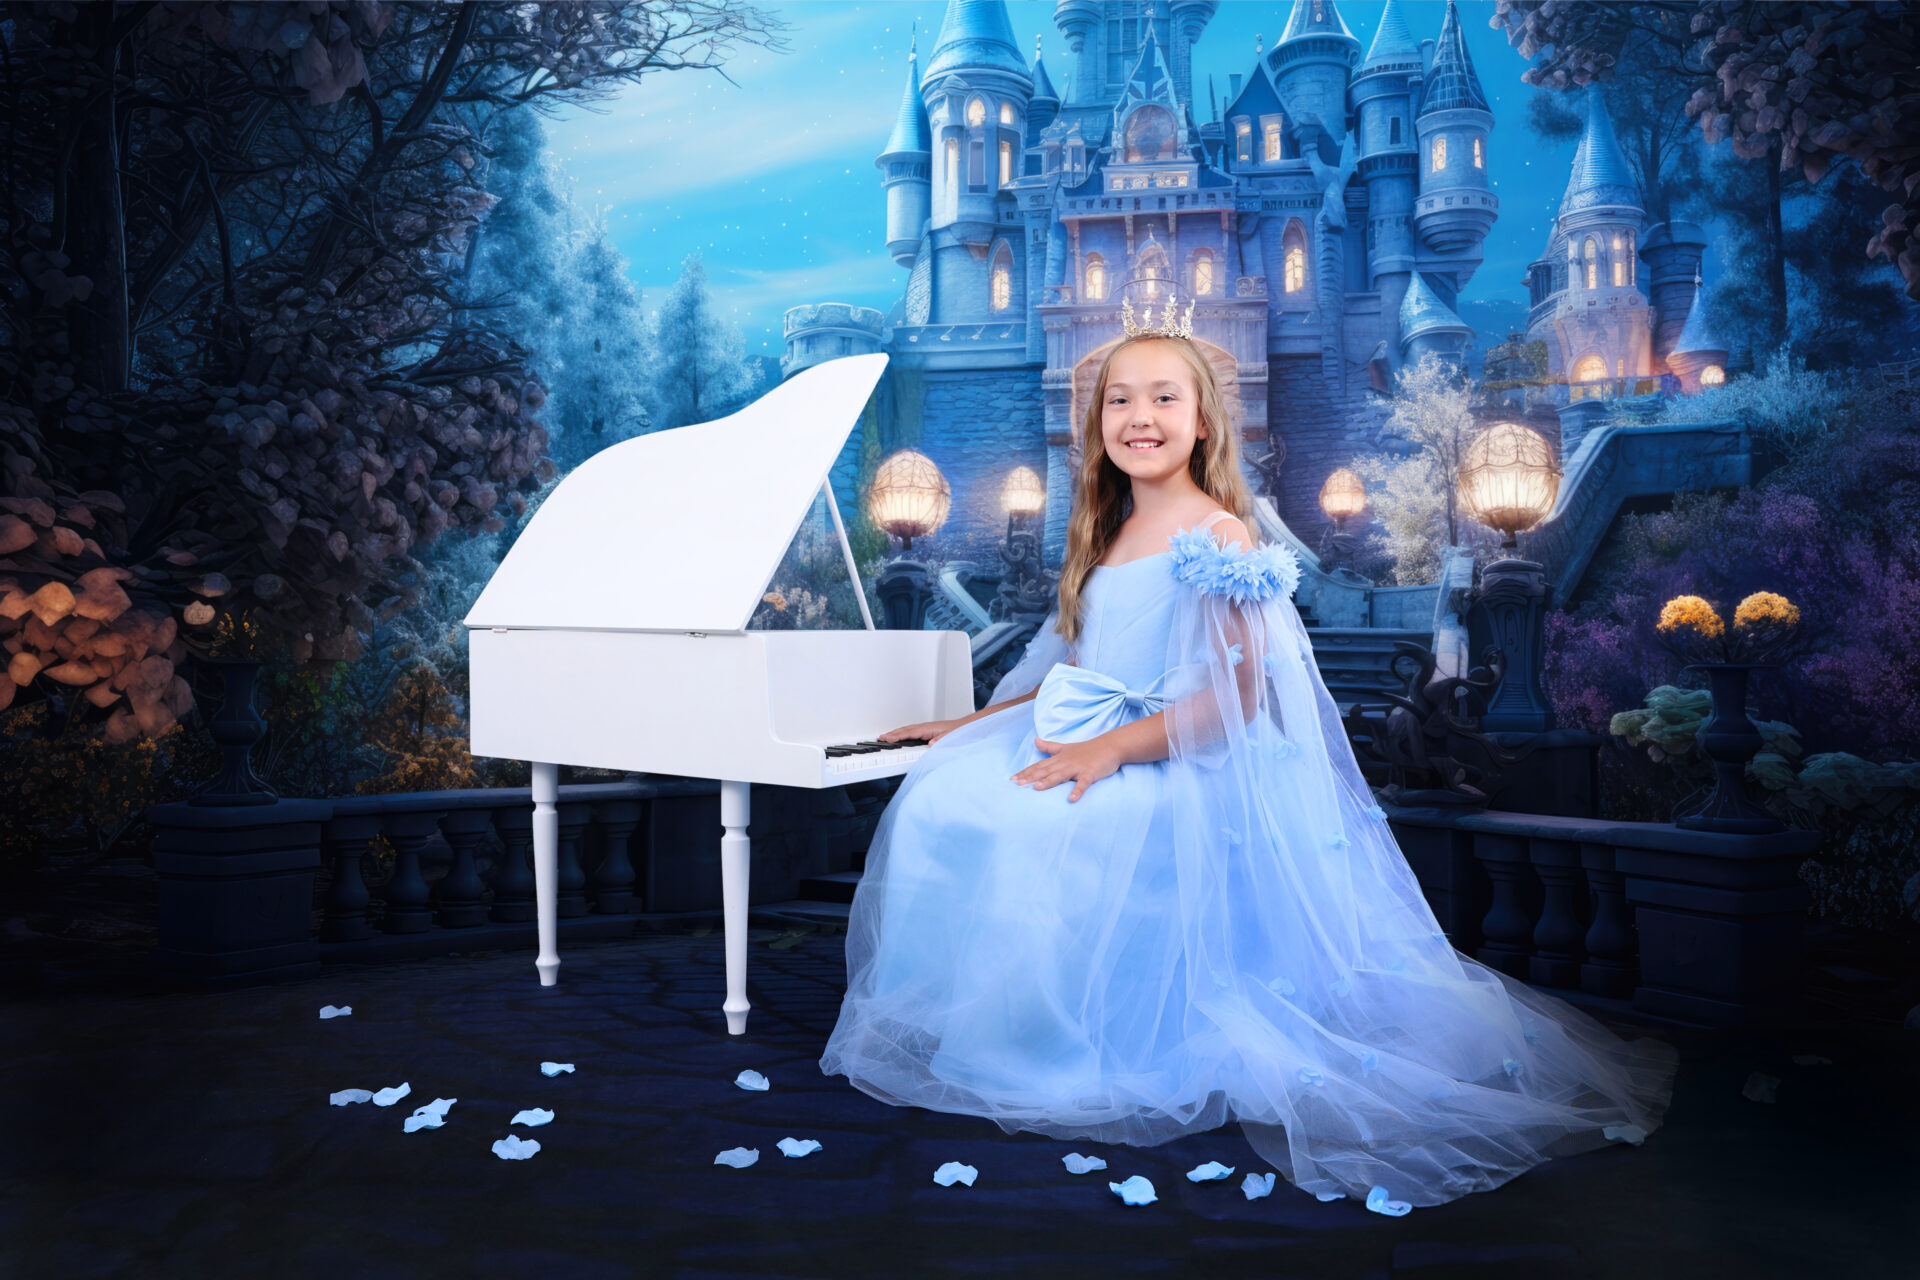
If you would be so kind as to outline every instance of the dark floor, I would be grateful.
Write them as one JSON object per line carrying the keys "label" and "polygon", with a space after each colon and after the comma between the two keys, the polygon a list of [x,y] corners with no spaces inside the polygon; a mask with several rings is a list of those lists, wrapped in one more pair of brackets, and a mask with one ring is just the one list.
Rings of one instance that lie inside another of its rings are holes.
{"label": "dark floor", "polygon": [[[0,1274],[10,1277],[567,1277],[1232,1275],[1500,1280],[1511,1277],[1913,1277],[1920,1034],[1858,1024],[1773,1036],[1724,1036],[1665,1028],[1685,1054],[1668,1123],[1641,1147],[1616,1146],[1539,1167],[1494,1191],[1391,1219],[1349,1202],[1322,1204],[1280,1182],[1269,1198],[1247,1202],[1239,1178],[1263,1169],[1234,1126],[1149,1150],[1078,1147],[1110,1167],[1076,1178],[1059,1161],[1072,1146],[971,1118],[883,1106],[816,1066],[843,989],[842,937],[754,931],[749,992],[755,1007],[745,1037],[725,1034],[721,934],[666,934],[569,950],[556,988],[539,988],[529,954],[454,957],[336,972],[312,981],[217,994],[67,994],[0,1005]],[[514,1112],[537,1105],[557,1112],[530,1161],[506,1162],[490,1153]],[[330,1091],[407,1083],[412,1095],[392,1108],[328,1106]],[[402,1120],[438,1096],[459,1098],[443,1129],[404,1134]],[[1160,1202],[1129,1208],[1106,1188],[1136,1172],[1153,1180]],[[932,1172],[949,1159],[977,1166],[976,1186],[937,1187]],[[1211,1158],[1238,1168],[1232,1180],[1193,1186],[1181,1175]],[[1746,1100],[1741,1089],[1753,1070],[1779,1077],[1777,1104]],[[710,1163],[729,1146],[758,1147],[760,1162],[743,1170]],[[775,1145],[784,1136],[821,1140],[821,1152],[789,1159]],[[772,1089],[747,1093],[731,1082],[744,1067],[765,1073]],[[576,1062],[576,1074],[542,1078],[542,1059]],[[352,1005],[351,1017],[318,1020],[327,1003]],[[1795,1065],[1793,1054],[1830,1057],[1833,1065]]]}

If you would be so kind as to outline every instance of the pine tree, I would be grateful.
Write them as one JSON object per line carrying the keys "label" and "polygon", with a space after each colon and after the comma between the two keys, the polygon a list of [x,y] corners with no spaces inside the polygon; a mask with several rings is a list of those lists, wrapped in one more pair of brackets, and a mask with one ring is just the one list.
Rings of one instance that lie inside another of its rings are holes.
{"label": "pine tree", "polygon": [[653,319],[655,430],[715,420],[732,413],[756,397],[760,389],[758,369],[744,357],[744,341],[737,326],[717,315],[708,292],[706,272],[699,253],[685,258],[681,274]]}

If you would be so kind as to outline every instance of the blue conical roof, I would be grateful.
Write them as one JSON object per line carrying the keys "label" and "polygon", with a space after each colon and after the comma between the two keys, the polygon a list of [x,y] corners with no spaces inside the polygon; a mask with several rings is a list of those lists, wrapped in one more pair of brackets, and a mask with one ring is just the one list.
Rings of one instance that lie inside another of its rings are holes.
{"label": "blue conical roof", "polygon": [[1046,99],[1058,102],[1060,99],[1044,67],[1039,48],[1039,38],[1036,34],[1036,50],[1030,73],[1033,83],[1032,101]]}
{"label": "blue conical roof", "polygon": [[1688,315],[1678,339],[1672,349],[1672,354],[1706,353],[1711,352],[1726,354],[1732,349],[1714,330],[1707,317],[1707,308],[1700,277],[1696,274],[1694,281],[1695,288]]}
{"label": "blue conical roof", "polygon": [[930,125],[920,91],[916,50],[910,45],[907,72],[907,83],[893,130],[881,154],[901,152],[921,152],[930,154],[932,149]]}
{"label": "blue conical roof", "polygon": [[925,73],[927,79],[950,72],[991,68],[1005,70],[1024,78],[1028,75],[1028,68],[1016,44],[1004,0],[948,0],[940,33]]}
{"label": "blue conical roof", "polygon": [[1346,38],[1354,44],[1356,51],[1359,43],[1345,24],[1333,0],[1294,0],[1293,8],[1276,48],[1291,40],[1311,35],[1329,35]]}
{"label": "blue conical roof", "polygon": [[1489,111],[1489,106],[1466,48],[1455,3],[1448,0],[1431,70],[1426,82],[1418,115],[1446,109],[1465,108]]}
{"label": "blue conical roof", "polygon": [[1562,212],[1600,205],[1640,206],[1638,186],[1616,139],[1598,84],[1588,88],[1586,124],[1569,188],[1562,202]]}
{"label": "blue conical roof", "polygon": [[1379,26],[1361,65],[1363,69],[1379,64],[1419,60],[1419,50],[1406,23],[1399,0],[1387,0]]}
{"label": "blue conical roof", "polygon": [[1403,342],[1422,333],[1438,329],[1455,329],[1469,333],[1473,332],[1438,296],[1425,281],[1421,272],[1414,271],[1400,307],[1400,337]]}

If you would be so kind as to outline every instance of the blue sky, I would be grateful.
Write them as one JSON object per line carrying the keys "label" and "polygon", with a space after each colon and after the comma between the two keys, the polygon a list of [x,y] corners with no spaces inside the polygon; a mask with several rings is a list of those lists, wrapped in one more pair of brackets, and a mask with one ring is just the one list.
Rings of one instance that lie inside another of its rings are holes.
{"label": "blue sky", "polygon": [[[549,121],[550,145],[583,208],[601,208],[647,309],[654,309],[690,251],[702,253],[716,303],[741,327],[749,354],[779,355],[782,313],[802,303],[840,301],[887,310],[904,288],[907,272],[884,251],[884,192],[874,160],[891,128],[903,88],[909,31],[918,20],[922,66],[939,30],[943,2],[812,2],[763,5],[792,25],[787,54],[746,46],[727,66],[728,79],[709,71],[648,75],[621,96]],[[1491,326],[1481,302],[1524,316],[1522,274],[1543,246],[1571,164],[1574,143],[1545,146],[1524,125],[1528,88],[1519,79],[1527,64],[1488,23],[1492,0],[1464,0],[1459,6],[1468,47],[1496,117],[1488,158],[1503,210],[1485,245],[1485,261],[1462,293],[1463,311],[1484,330]],[[1258,32],[1270,48],[1292,4],[1226,0],[1194,50],[1195,118],[1208,121],[1207,75],[1224,101],[1228,75],[1249,69]],[[1066,45],[1051,21],[1053,0],[1008,0],[1013,30],[1028,54],[1038,33],[1050,73],[1064,89]],[[1365,47],[1371,43],[1385,0],[1340,0],[1340,13]],[[1442,0],[1414,0],[1407,15],[1416,40],[1437,36],[1444,13]]]}

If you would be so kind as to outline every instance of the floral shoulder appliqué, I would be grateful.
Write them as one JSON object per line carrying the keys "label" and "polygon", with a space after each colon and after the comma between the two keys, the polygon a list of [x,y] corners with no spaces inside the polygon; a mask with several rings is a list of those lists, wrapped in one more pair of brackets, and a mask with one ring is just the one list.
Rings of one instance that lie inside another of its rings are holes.
{"label": "floral shoulder appliqu\u00e9", "polygon": [[1295,553],[1283,544],[1272,543],[1248,550],[1237,543],[1223,548],[1207,530],[1178,530],[1169,541],[1171,570],[1177,580],[1206,593],[1227,596],[1236,603],[1263,602],[1277,595],[1291,596],[1299,582],[1300,564]]}

